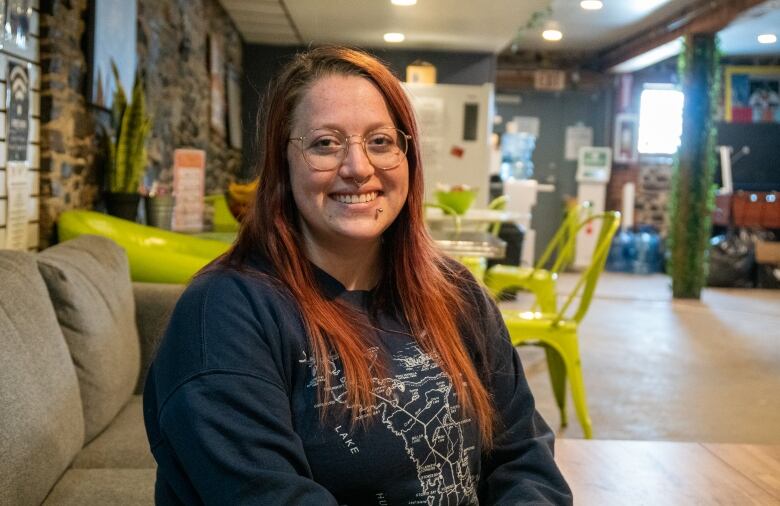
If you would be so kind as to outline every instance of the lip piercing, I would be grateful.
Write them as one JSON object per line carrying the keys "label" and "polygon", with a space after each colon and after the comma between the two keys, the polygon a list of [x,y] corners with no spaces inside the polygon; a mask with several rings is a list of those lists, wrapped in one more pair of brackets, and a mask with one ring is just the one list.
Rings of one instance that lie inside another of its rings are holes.
{"label": "lip piercing", "polygon": [[383,208],[377,208],[376,211],[375,215],[375,219],[378,219],[379,215],[383,212]]}

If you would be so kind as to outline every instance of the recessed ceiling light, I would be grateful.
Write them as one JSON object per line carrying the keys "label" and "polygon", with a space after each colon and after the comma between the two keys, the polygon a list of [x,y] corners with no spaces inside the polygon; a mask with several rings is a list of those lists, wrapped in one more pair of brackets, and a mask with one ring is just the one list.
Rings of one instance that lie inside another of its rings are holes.
{"label": "recessed ceiling light", "polygon": [[561,31],[556,29],[547,29],[542,32],[542,36],[545,40],[552,41],[558,41],[562,39],[563,35]]}
{"label": "recessed ceiling light", "polygon": [[773,44],[777,42],[777,36],[774,34],[768,33],[770,34],[764,34],[758,35],[757,39],[759,43],[764,44]]}
{"label": "recessed ceiling light", "polygon": [[580,2],[581,8],[587,10],[599,10],[603,8],[603,2],[599,0],[584,0]]}
{"label": "recessed ceiling light", "polygon": [[392,32],[388,33],[384,33],[384,40],[389,43],[399,43],[404,41],[405,37],[403,33],[399,33]]}
{"label": "recessed ceiling light", "polygon": [[409,6],[417,4],[417,0],[391,0],[391,3],[395,5],[404,6]]}

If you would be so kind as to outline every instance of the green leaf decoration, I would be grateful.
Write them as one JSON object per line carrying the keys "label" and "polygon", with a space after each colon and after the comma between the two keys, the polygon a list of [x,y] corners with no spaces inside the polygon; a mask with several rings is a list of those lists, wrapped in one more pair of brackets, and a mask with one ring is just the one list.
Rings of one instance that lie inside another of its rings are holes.
{"label": "green leaf decoration", "polygon": [[145,100],[145,95],[140,74],[136,73],[130,102],[128,102],[120,83],[116,66],[112,60],[112,71],[117,82],[117,89],[114,96],[114,103],[112,109],[112,119],[114,123],[115,136],[113,141],[110,145],[107,153],[109,161],[108,190],[114,193],[137,193],[141,181],[141,177],[147,166],[147,159],[146,142],[151,131],[152,121],[147,112]]}

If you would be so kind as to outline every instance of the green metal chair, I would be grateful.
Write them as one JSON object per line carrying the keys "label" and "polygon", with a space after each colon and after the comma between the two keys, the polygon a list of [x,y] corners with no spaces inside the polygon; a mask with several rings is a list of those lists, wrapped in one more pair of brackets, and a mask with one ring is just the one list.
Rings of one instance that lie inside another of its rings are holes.
{"label": "green metal chair", "polygon": [[[585,210],[582,206],[577,205],[570,208],[567,212],[562,223],[538,260],[533,267],[518,266],[498,264],[487,269],[485,276],[485,284],[493,296],[498,299],[502,293],[521,289],[531,291],[536,297],[534,308],[538,306],[543,312],[556,312],[556,282],[558,273],[565,269],[572,261],[574,257],[574,247],[576,240],[576,233]],[[549,269],[544,268],[551,259],[555,253],[555,260]]]}
{"label": "green metal chair", "polygon": [[[612,239],[619,226],[620,220],[620,212],[609,212],[602,214],[591,216],[577,227],[577,231],[598,221],[603,222],[591,261],[566,299],[560,310],[552,313],[510,310],[501,310],[513,346],[540,345],[545,348],[549,372],[555,398],[561,414],[561,425],[565,427],[568,423],[565,398],[566,382],[568,377],[577,414],[586,438],[592,438],[592,423],[587,409],[586,396],[581,367],[578,342],[578,328],[589,307],[600,275],[604,268]],[[568,311],[577,297],[580,303],[573,315],[569,315]]]}

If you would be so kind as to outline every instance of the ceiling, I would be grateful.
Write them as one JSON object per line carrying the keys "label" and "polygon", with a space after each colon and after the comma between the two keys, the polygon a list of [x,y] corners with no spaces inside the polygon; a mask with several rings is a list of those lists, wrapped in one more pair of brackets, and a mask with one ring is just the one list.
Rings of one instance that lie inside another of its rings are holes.
{"label": "ceiling", "polygon": [[[369,48],[387,48],[498,53],[514,45],[515,50],[596,51],[613,46],[630,37],[636,35],[699,0],[604,0],[604,8],[599,11],[585,11],[579,7],[579,0],[418,0],[417,5],[406,7],[393,5],[386,0],[220,0],[247,43],[279,45],[307,45],[311,43],[340,43]],[[755,37],[760,33],[774,33],[780,37],[780,0],[771,0],[744,13],[721,33],[721,48],[726,55],[780,55],[780,42],[770,45],[759,44]],[[564,35],[561,41],[553,43],[545,41],[539,36],[545,23],[556,23]],[[401,44],[387,44],[381,37],[386,32],[403,32],[407,37]]]}

